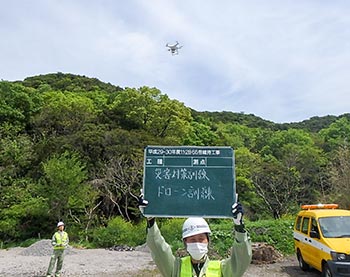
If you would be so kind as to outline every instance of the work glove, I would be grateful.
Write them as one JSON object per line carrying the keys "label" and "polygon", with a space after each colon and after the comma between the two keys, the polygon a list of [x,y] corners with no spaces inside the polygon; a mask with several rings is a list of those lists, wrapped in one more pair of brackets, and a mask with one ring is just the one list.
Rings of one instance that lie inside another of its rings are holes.
{"label": "work glove", "polygon": [[245,228],[243,220],[243,215],[244,213],[242,205],[238,202],[237,202],[232,205],[232,211],[233,219],[235,226],[235,230],[239,232],[245,232]]}
{"label": "work glove", "polygon": [[139,197],[138,198],[138,206],[140,211],[143,216],[144,214],[144,208],[147,207],[148,203],[148,201],[144,199],[144,197],[142,189],[141,188],[141,193]]}
{"label": "work glove", "polygon": [[[144,197],[142,189],[141,188],[141,193],[138,199],[138,206],[141,213],[141,214],[145,216],[144,213],[144,208],[147,207],[148,203],[148,201],[144,199]],[[154,225],[155,219],[154,217],[147,217],[146,215],[147,223],[147,227],[150,228]]]}

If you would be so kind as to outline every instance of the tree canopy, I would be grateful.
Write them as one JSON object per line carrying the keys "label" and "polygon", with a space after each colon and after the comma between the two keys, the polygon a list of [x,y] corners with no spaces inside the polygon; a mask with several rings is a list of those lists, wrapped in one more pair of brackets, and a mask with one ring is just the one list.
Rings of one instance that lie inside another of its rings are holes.
{"label": "tree canopy", "polygon": [[83,232],[80,237],[87,239],[87,232],[106,225],[118,215],[129,221],[136,222],[141,219],[136,200],[142,186],[143,170],[143,149],[149,145],[231,146],[235,151],[237,189],[240,201],[245,205],[248,217],[252,220],[263,218],[277,218],[296,212],[300,204],[336,201],[347,209],[349,205],[348,194],[350,186],[349,171],[349,153],[350,121],[349,114],[338,116],[315,117],[298,123],[277,124],[249,114],[229,112],[196,112],[177,100],[171,99],[158,89],[144,86],[139,88],[123,88],[102,82],[96,79],[70,74],[57,73],[30,77],[17,82],[0,81],[0,241],[11,241],[29,238],[39,232],[49,232],[48,228],[39,226],[50,226],[54,220],[64,220]]}

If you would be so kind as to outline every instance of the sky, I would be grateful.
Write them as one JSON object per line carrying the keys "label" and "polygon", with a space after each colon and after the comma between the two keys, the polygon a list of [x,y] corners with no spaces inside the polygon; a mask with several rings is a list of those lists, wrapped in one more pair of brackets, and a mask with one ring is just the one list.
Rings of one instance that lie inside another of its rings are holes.
{"label": "sky", "polygon": [[[156,87],[171,99],[175,99],[198,111],[228,111],[251,114],[276,123],[299,122],[315,116],[338,115],[350,112],[350,0],[186,0],[37,0],[0,0],[0,80],[14,81],[37,75],[60,72],[76,74],[98,79],[116,86],[138,88],[143,86]],[[172,55],[164,45],[177,42],[183,46],[179,51],[179,55]]]}

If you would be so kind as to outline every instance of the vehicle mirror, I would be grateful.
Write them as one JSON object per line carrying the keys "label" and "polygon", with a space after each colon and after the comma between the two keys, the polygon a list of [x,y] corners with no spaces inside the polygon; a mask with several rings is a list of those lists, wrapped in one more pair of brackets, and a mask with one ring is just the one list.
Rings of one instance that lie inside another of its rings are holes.
{"label": "vehicle mirror", "polygon": [[310,237],[313,238],[318,238],[319,240],[320,236],[319,233],[315,231],[310,231]]}

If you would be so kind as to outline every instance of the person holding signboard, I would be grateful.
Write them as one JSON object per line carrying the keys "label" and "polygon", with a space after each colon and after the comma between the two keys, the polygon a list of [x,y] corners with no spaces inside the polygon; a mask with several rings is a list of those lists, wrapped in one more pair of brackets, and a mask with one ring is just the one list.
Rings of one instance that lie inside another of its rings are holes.
{"label": "person holding signboard", "polygon": [[[251,243],[250,239],[245,229],[243,221],[243,209],[241,203],[236,203],[232,205],[232,211],[235,233],[235,240],[232,248],[230,257],[220,261],[213,261],[209,260],[208,253],[209,236],[211,232],[209,225],[202,217],[190,217],[184,222],[182,230],[182,238],[189,256],[181,258],[174,256],[170,247],[161,234],[154,217],[147,218],[147,244],[151,251],[152,257],[161,273],[165,277],[200,277],[204,276],[211,277],[238,277],[242,276],[250,264],[252,256]],[[139,206],[142,213],[144,208],[149,203],[140,196]]]}

